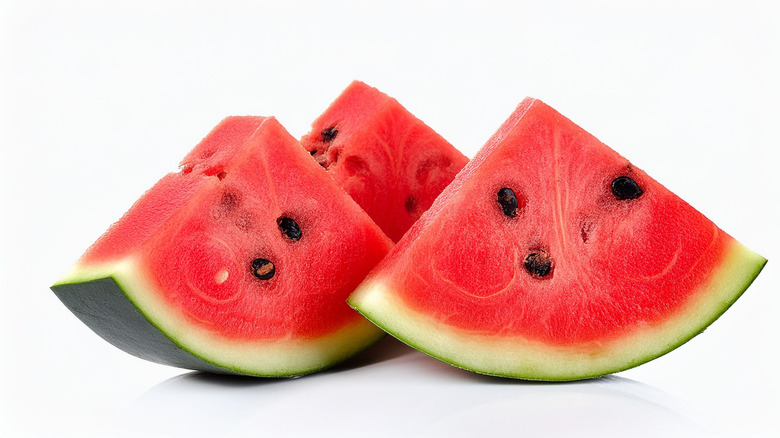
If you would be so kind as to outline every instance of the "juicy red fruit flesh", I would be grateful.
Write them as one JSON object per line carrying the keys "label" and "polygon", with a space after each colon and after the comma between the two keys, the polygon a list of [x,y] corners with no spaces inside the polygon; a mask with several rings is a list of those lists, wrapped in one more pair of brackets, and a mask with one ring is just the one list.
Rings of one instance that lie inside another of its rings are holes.
{"label": "juicy red fruit flesh", "polygon": [[[470,178],[457,182],[458,191],[413,229],[382,265],[395,265],[396,272],[415,272],[387,280],[405,303],[418,312],[459,329],[518,336],[552,345],[569,345],[605,341],[625,335],[626,328],[652,325],[668,318],[683,308],[699,285],[708,281],[731,238],[683,201],[612,150],[544,104],[537,102],[523,120],[523,129],[502,131],[505,143],[513,146],[489,150],[490,160],[471,170]],[[511,188],[522,208],[517,208],[505,188]],[[457,204],[457,214],[447,211]]]}
{"label": "juicy red fruit flesh", "polygon": [[85,265],[106,263],[129,256],[135,257],[159,299],[173,307],[190,323],[232,340],[292,338],[304,339],[327,335],[359,317],[343,302],[364,276],[386,253],[391,244],[353,201],[337,187],[275,120],[256,117],[228,118],[184,159],[181,172],[166,176],[87,252],[80,262]]}
{"label": "juicy red fruit flesh", "polygon": [[313,124],[311,132],[300,139],[303,145],[321,166],[325,167],[337,183],[361,206],[392,240],[397,241],[431,204],[435,198],[467,162],[467,158],[429,127],[415,117],[395,100],[376,89],[355,80]]}

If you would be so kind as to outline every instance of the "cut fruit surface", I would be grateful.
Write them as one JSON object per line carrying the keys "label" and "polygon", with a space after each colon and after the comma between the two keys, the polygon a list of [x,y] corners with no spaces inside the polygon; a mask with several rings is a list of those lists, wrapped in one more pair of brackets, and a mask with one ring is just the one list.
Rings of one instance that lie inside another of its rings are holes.
{"label": "cut fruit surface", "polygon": [[134,355],[157,362],[198,370],[268,376],[300,375],[331,366],[365,349],[383,335],[343,302],[393,244],[351,198],[322,170],[274,118],[234,117],[225,119],[182,161],[181,172],[165,176],[150,190],[80,258],[69,274],[52,288],[62,302],[99,335]]}
{"label": "cut fruit surface", "polygon": [[312,125],[312,132],[302,137],[301,142],[310,153],[373,219],[392,240],[397,242],[469,160],[443,138],[404,108],[397,101],[378,90],[355,80]]}
{"label": "cut fruit surface", "polygon": [[542,102],[527,98],[350,298],[350,304],[390,334],[448,363],[481,373],[526,379],[569,380],[598,376],[630,368],[668,352],[698,334],[726,310],[757,276],[766,261],[736,241],[696,210],[604,144]]}

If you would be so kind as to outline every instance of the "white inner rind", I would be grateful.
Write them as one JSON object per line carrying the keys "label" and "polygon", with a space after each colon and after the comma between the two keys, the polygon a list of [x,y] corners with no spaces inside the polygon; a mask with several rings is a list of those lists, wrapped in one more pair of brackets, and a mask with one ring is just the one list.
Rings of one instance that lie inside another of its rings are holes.
{"label": "white inner rind", "polygon": [[179,309],[162,299],[161,294],[155,292],[143,270],[138,268],[134,258],[128,258],[121,261],[98,266],[75,266],[58,284],[81,283],[108,277],[113,278],[128,298],[154,326],[175,343],[198,358],[231,371],[247,374],[265,376],[295,376],[326,368],[358,353],[377,341],[384,333],[360,316],[333,333],[318,338],[295,339],[291,338],[271,340],[264,339],[238,340],[219,335],[187,320]]}
{"label": "white inner rind", "polygon": [[406,343],[434,357],[458,367],[486,374],[533,380],[572,380],[601,376],[633,367],[653,359],[670,351],[702,331],[723,313],[744,291],[758,274],[767,260],[734,240],[722,263],[709,282],[691,293],[689,301],[673,316],[657,324],[628,328],[626,334],[610,341],[564,346],[555,346],[517,336],[512,337],[488,336],[475,327],[473,332],[451,326],[409,308],[394,290],[393,278],[370,280],[361,285],[349,299],[349,304],[386,331]]}

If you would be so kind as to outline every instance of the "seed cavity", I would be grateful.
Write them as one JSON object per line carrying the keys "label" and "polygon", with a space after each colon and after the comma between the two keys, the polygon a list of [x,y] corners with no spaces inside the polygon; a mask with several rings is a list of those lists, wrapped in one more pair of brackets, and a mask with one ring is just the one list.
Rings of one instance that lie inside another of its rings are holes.
{"label": "seed cavity", "polygon": [[338,162],[340,157],[342,153],[342,149],[340,148],[331,148],[329,152],[330,152],[330,162],[328,166],[330,166],[334,165]]}
{"label": "seed cavity", "polygon": [[500,189],[497,193],[497,201],[500,205],[504,214],[509,217],[515,217],[518,212],[518,201],[516,196],[513,190],[505,187]]}
{"label": "seed cavity", "polygon": [[241,202],[241,195],[230,190],[226,190],[222,195],[218,203],[211,208],[211,214],[214,219],[218,220],[222,220],[236,212]]}
{"label": "seed cavity", "polygon": [[540,278],[546,277],[552,273],[553,267],[552,261],[548,253],[543,250],[534,250],[526,255],[523,262],[525,268],[533,277]]}
{"label": "seed cavity", "polygon": [[228,172],[222,171],[220,171],[216,176],[220,181],[225,179],[224,178],[226,177],[227,173]]}
{"label": "seed cavity", "polygon": [[231,212],[237,208],[239,204],[239,200],[235,193],[229,192],[224,192],[222,198],[220,202],[220,207],[227,212]]}
{"label": "seed cavity", "polygon": [[272,278],[275,274],[275,268],[274,264],[270,261],[266,259],[262,258],[258,258],[253,261],[251,267],[254,276],[261,280],[268,280]]}
{"label": "seed cavity", "polygon": [[297,241],[301,239],[302,233],[300,228],[296,221],[288,217],[280,217],[277,221],[278,226],[283,235],[290,240]]}
{"label": "seed cavity", "polygon": [[417,205],[417,201],[415,197],[411,196],[410,196],[406,199],[405,204],[405,208],[408,213],[412,213],[416,211]]}
{"label": "seed cavity", "polygon": [[642,195],[643,191],[639,186],[632,178],[625,176],[619,176],[612,181],[611,188],[613,195],[619,200],[626,200],[635,199]]}
{"label": "seed cavity", "polygon": [[588,243],[590,238],[590,234],[592,233],[594,226],[593,222],[590,220],[584,220],[580,222],[580,237],[583,243]]}
{"label": "seed cavity", "polygon": [[335,138],[339,132],[334,125],[322,131],[321,134],[323,141],[328,142],[332,142]]}

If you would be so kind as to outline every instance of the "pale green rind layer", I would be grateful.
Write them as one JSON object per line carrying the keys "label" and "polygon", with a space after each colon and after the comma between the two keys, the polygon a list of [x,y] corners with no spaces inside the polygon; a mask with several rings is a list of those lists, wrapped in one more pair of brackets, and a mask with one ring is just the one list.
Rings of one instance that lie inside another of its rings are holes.
{"label": "pale green rind layer", "polygon": [[765,265],[766,259],[735,241],[709,283],[693,293],[690,302],[673,317],[658,324],[633,329],[624,336],[606,343],[591,343],[573,346],[555,346],[519,337],[494,337],[477,334],[449,326],[407,307],[394,291],[392,279],[374,278],[364,282],[348,300],[349,304],[382,329],[408,345],[454,366],[483,374],[531,380],[559,381],[592,378],[628,369],[652,360],[676,348],[700,333],[728,309],[750,285]]}
{"label": "pale green rind layer", "polygon": [[107,341],[133,355],[163,364],[201,371],[269,377],[289,377],[307,374],[333,366],[363,351],[381,338],[384,333],[362,318],[326,336],[312,339],[236,340],[217,335],[187,320],[155,292],[133,259],[96,267],[77,267],[51,288],[60,300],[89,327]]}

